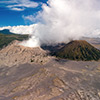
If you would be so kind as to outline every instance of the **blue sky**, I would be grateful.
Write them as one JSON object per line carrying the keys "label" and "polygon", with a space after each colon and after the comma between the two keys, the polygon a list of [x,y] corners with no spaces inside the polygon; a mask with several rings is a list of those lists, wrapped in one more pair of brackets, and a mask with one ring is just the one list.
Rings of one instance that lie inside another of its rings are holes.
{"label": "blue sky", "polygon": [[[51,43],[51,41],[59,42],[62,38],[63,43],[67,39],[77,39],[77,37],[86,36],[96,37],[100,37],[100,0],[48,0],[49,1],[47,4],[44,5],[42,4],[47,2],[47,0],[5,0],[0,0],[0,30],[5,29],[9,29],[11,32],[21,34],[24,32],[25,33],[32,34],[32,36],[36,35],[36,39],[37,37],[44,42],[50,41],[49,42]],[[42,5],[43,9],[42,11],[41,7]],[[37,22],[40,22],[36,24],[33,24]],[[48,38],[47,37],[49,37],[49,41]],[[6,26],[8,27],[3,27]],[[26,33],[25,31],[26,29]]]}
{"label": "blue sky", "polygon": [[10,26],[25,25],[29,25],[30,23],[25,21],[23,17],[24,16],[34,15],[35,13],[41,10],[41,7],[42,3],[46,3],[48,1],[46,0],[0,0],[0,27],[6,26]]}

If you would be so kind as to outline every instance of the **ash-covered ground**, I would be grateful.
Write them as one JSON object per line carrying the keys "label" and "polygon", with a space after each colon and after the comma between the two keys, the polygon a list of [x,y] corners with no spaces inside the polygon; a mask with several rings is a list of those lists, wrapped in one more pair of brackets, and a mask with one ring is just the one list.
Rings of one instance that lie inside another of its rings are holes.
{"label": "ash-covered ground", "polygon": [[[2,58],[0,55],[0,61],[2,62],[0,65],[0,100],[100,100],[100,61],[75,61],[60,59],[46,55],[45,51],[38,48],[38,54],[36,51],[34,57],[30,55],[34,55],[33,49],[26,48],[19,46],[20,49],[14,45],[9,45],[7,48],[10,46],[14,49],[14,52],[9,49],[5,50],[6,49],[4,48],[0,51],[2,54]],[[28,57],[29,58],[24,61],[26,62],[23,62],[26,57]],[[17,54],[21,55],[19,59],[17,55]],[[14,55],[16,55],[16,59],[14,59]],[[39,52],[39,51],[39,50],[43,52]],[[11,60],[8,58],[12,58]],[[13,62],[13,63],[10,62],[14,61]],[[22,56],[23,53],[23,58]],[[27,56],[24,55],[26,54]],[[30,56],[27,55],[29,54]]]}

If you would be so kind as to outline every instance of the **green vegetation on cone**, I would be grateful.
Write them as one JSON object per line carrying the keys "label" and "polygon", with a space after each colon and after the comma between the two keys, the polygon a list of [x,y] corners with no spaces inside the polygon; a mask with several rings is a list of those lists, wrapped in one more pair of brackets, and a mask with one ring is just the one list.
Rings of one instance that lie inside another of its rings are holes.
{"label": "green vegetation on cone", "polygon": [[26,39],[28,39],[28,35],[24,35],[14,34],[4,34],[0,33],[0,49],[6,46],[10,43],[15,40],[22,41]]}
{"label": "green vegetation on cone", "polygon": [[100,50],[97,49],[87,42],[83,40],[74,40],[76,41],[72,41],[67,44],[62,48],[55,53],[56,56],[60,58],[68,59],[75,60],[82,60],[86,61],[91,60],[99,60],[100,58]]}

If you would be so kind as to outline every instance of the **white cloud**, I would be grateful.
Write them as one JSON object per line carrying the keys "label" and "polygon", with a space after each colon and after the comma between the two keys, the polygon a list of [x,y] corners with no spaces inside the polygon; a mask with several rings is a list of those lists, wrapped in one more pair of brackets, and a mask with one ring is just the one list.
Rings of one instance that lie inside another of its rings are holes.
{"label": "white cloud", "polygon": [[[83,36],[94,37],[100,37],[100,6],[97,4],[100,4],[100,0],[49,0],[48,3],[48,5],[44,4],[42,5],[43,11],[39,12],[37,16],[35,18],[34,15],[27,16],[25,17],[24,15],[24,20],[25,18],[33,22],[36,20],[38,20],[40,21],[36,24],[38,25],[28,26],[24,26],[24,29],[23,26],[12,27],[10,30],[10,31],[23,34],[23,33],[26,34],[26,33],[31,34],[31,38],[27,41],[26,41],[22,44],[26,46],[30,46],[32,47],[44,44],[54,44],[62,42],[69,42],[70,39],[74,39],[72,40],[78,39]],[[35,27],[33,29],[33,26]]]}
{"label": "white cloud", "polygon": [[5,0],[0,2],[1,3],[8,4],[5,6],[11,10],[22,11],[26,9],[27,8],[35,8],[39,6],[39,4],[33,1],[27,0],[8,0],[10,1]]}
{"label": "white cloud", "polygon": [[10,8],[13,10],[18,11],[22,11],[26,8]]}
{"label": "white cloud", "polygon": [[38,47],[40,44],[38,38],[36,38],[34,32],[35,34],[34,29],[35,31],[35,26],[38,26],[35,24],[33,24],[28,26],[26,25],[27,26],[22,25],[18,26],[12,26],[0,27],[0,30],[9,29],[11,33],[12,32],[18,34],[28,34],[32,36],[33,37],[28,40],[30,41],[24,41],[21,43],[19,44],[22,45],[30,47]]}
{"label": "white cloud", "polygon": [[31,25],[28,26],[26,25],[27,26],[22,25],[18,26],[14,26],[10,27],[12,26],[0,27],[0,30],[7,29],[11,30],[10,31],[10,32],[18,34],[30,34],[30,35],[34,33],[34,27],[37,25],[35,24]]}
{"label": "white cloud", "polygon": [[26,46],[31,47],[39,47],[40,45],[38,38],[36,38],[35,36],[31,36],[33,37],[28,40],[29,41],[26,40],[19,44],[22,45],[28,47]]}
{"label": "white cloud", "polygon": [[[38,37],[39,40],[41,44],[53,44],[61,42],[67,42],[71,39],[76,40],[74,39],[78,39],[83,36],[94,37],[100,37],[100,0],[49,0],[48,3],[48,5],[44,4],[43,3],[42,9],[43,7],[43,11],[39,12],[37,16],[35,18],[34,15],[27,16],[25,17],[24,15],[24,19],[27,19],[34,22],[35,19],[36,21],[39,17],[40,22],[37,25],[34,32],[35,36]],[[98,30],[99,32],[96,31]]]}
{"label": "white cloud", "polygon": [[[36,12],[35,15],[28,15],[28,16],[24,16],[24,15],[22,16],[24,20],[27,21],[36,23],[37,22],[43,21],[41,19],[42,16],[39,15],[39,11],[38,14],[36,15]],[[35,15],[36,15],[36,16]],[[35,17],[34,17],[35,16]]]}

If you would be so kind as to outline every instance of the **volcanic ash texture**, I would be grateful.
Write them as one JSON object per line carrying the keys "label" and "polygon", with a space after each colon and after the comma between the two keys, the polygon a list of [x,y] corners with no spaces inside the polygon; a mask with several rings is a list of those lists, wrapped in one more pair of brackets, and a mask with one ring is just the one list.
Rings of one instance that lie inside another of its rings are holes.
{"label": "volcanic ash texture", "polygon": [[14,42],[10,44],[6,47],[1,50],[0,51],[0,66],[5,65],[6,66],[10,66],[10,67],[14,65],[17,65],[27,63],[32,63],[43,64],[47,62],[49,58],[46,52],[47,51],[42,50],[40,47],[32,48],[26,47],[19,45],[19,42],[18,41],[14,41]]}

